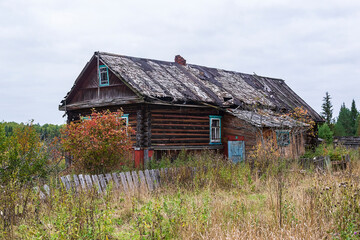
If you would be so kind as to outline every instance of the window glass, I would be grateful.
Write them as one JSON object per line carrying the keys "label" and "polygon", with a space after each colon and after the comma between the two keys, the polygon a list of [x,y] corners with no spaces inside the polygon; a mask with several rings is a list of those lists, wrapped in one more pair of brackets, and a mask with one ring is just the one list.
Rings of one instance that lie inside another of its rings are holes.
{"label": "window glass", "polygon": [[108,68],[104,65],[100,65],[102,66],[99,66],[99,82],[100,86],[108,86],[109,84]]}
{"label": "window glass", "polygon": [[289,131],[283,130],[282,131],[278,131],[276,132],[277,138],[278,147],[279,146],[288,146],[290,143],[290,136]]}
{"label": "window glass", "polygon": [[221,116],[210,116],[210,143],[221,143]]}

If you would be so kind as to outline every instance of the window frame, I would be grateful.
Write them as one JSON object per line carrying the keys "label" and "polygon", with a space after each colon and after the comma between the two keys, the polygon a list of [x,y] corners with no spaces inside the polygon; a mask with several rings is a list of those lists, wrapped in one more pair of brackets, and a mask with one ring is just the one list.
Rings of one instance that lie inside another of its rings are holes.
{"label": "window frame", "polygon": [[126,120],[126,127],[130,126],[129,125],[129,114],[123,114],[121,117],[121,118]]}
{"label": "window frame", "polygon": [[[222,144],[221,141],[221,122],[222,116],[214,115],[210,115],[209,117],[210,121],[209,124],[210,132],[209,136],[210,140],[210,144]],[[218,125],[219,133],[219,138],[217,139],[213,139],[212,136],[213,129],[212,124],[214,120],[219,121],[219,127]]]}
{"label": "window frame", "polygon": [[[276,134],[277,144],[278,146],[283,147],[289,146],[291,142],[290,135],[290,131],[288,130],[276,130]],[[282,136],[287,135],[287,140],[285,143],[284,138],[284,137]]]}
{"label": "window frame", "polygon": [[[99,85],[100,87],[105,86],[109,86],[109,74],[108,67],[105,65],[99,65]],[[103,84],[102,83],[101,73],[101,69],[106,69],[107,82]]]}

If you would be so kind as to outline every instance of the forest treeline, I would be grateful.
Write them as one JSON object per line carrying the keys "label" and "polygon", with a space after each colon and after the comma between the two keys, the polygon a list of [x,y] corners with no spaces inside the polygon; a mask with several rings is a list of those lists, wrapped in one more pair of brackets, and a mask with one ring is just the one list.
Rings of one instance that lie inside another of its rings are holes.
{"label": "forest treeline", "polygon": [[[63,125],[48,124],[40,125],[39,123],[35,124],[34,123],[30,123],[33,126],[37,133],[39,133],[41,140],[50,139],[50,140],[55,138],[56,137],[60,137],[60,129],[61,129]],[[25,123],[7,122],[0,122],[0,123],[4,128],[6,137],[12,137],[16,129],[20,128],[24,128],[24,126],[29,124],[29,123]]]}
{"label": "forest treeline", "polygon": [[350,108],[346,107],[345,103],[342,104],[337,118],[333,118],[333,107],[331,101],[331,96],[327,91],[323,99],[322,110],[321,114],[325,121],[326,122],[319,127],[319,137],[327,141],[328,143],[332,142],[333,137],[354,136],[360,136],[360,114],[356,106],[355,100],[352,100],[351,106]]}

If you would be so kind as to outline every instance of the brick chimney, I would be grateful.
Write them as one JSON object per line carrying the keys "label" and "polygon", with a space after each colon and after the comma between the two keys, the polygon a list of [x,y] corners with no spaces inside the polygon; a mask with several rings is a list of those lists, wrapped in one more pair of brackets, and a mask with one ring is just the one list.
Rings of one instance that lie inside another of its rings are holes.
{"label": "brick chimney", "polygon": [[176,55],[175,58],[175,62],[181,65],[185,66],[186,64],[186,60],[182,57],[180,55]]}

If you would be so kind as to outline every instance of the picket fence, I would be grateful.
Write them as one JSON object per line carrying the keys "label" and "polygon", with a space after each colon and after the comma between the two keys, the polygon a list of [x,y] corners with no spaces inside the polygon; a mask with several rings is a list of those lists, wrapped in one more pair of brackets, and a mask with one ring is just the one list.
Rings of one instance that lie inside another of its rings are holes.
{"label": "picket fence", "polygon": [[[121,191],[127,195],[132,195],[139,192],[140,193],[152,192],[159,188],[164,183],[175,179],[176,175],[181,171],[184,170],[189,173],[192,177],[196,171],[196,167],[193,168],[186,168],[182,169],[176,168],[168,168],[134,171],[93,175],[85,175],[81,174],[77,175],[68,175],[60,177],[63,188],[67,191],[79,192],[80,191],[88,191],[95,188],[99,194],[105,194],[109,183],[113,184],[113,187]],[[40,198],[44,199],[51,194],[50,188],[46,183],[41,190],[39,187],[35,187],[35,191],[39,193]]]}

